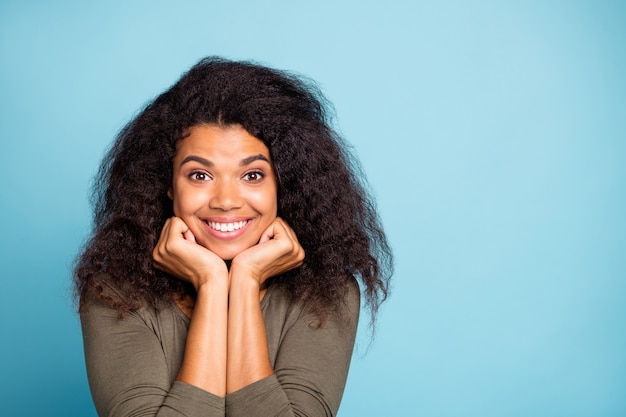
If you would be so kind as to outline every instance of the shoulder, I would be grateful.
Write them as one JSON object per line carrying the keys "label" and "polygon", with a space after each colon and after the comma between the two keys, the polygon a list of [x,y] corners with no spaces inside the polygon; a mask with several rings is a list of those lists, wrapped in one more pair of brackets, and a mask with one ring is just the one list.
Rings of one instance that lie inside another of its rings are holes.
{"label": "shoulder", "polygon": [[94,277],[90,285],[86,287],[80,297],[79,303],[79,311],[82,317],[93,310],[108,309],[113,311],[117,311],[120,317],[124,315],[124,311],[118,307],[127,303],[127,298],[121,288],[113,282],[108,274],[101,274]]}
{"label": "shoulder", "polygon": [[338,288],[338,293],[333,302],[320,309],[318,304],[313,301],[308,301],[306,297],[300,298],[295,297],[286,290],[280,286],[270,285],[261,305],[267,321],[279,321],[281,326],[296,321],[306,321],[313,327],[321,327],[328,321],[339,323],[350,326],[356,326],[359,318],[361,299],[361,291],[356,279],[352,278],[347,279],[344,286]]}
{"label": "shoulder", "polygon": [[97,284],[82,296],[80,300],[80,315],[82,320],[90,316],[102,316],[111,318],[115,317],[120,320],[128,318],[130,319],[135,318],[147,323],[157,321],[166,317],[184,315],[180,310],[172,298],[172,303],[161,302],[158,306],[154,306],[139,297],[132,297],[132,289],[126,288],[110,279],[108,275],[104,274],[98,278]]}

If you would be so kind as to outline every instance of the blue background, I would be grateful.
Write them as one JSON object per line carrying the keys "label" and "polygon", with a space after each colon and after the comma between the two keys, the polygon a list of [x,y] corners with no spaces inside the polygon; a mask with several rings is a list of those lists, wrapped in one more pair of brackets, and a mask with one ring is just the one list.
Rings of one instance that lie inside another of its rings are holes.
{"label": "blue background", "polygon": [[376,194],[397,260],[393,294],[381,312],[376,339],[371,344],[363,327],[341,410],[341,416],[626,416],[626,75],[626,2],[609,1],[429,2],[408,1],[274,1],[260,2],[142,1],[116,2],[3,0],[0,4],[0,211],[2,286],[0,293],[1,416],[94,416],[84,368],[80,330],[71,297],[70,272],[73,260],[90,227],[89,185],[104,151],[116,133],[147,101],[165,89],[202,56],[216,54],[237,59],[249,58],[314,77],[336,107],[338,127],[357,150]]}

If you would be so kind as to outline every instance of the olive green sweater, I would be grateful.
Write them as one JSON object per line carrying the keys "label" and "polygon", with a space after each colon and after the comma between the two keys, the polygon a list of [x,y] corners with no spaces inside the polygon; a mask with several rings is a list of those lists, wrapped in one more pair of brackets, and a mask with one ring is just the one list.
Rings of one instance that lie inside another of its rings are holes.
{"label": "olive green sweater", "polygon": [[331,315],[322,327],[316,326],[316,318],[305,312],[301,304],[290,304],[286,296],[271,285],[261,303],[267,332],[270,361],[274,370],[273,375],[249,385],[222,398],[188,384],[175,380],[182,362],[190,319],[175,305],[158,310],[148,307],[129,313],[122,319],[118,319],[117,311],[96,300],[87,300],[81,316],[87,372],[94,403],[100,416],[221,416],[244,417],[285,416],[335,416],[343,393],[355,339],[359,310],[359,293],[356,285],[351,288],[346,301],[347,313],[341,320]]}

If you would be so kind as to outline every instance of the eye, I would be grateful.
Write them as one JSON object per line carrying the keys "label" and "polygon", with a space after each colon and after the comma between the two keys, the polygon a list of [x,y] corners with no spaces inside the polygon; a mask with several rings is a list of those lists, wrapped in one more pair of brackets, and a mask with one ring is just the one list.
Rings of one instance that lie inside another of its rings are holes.
{"label": "eye", "polygon": [[189,178],[195,181],[207,181],[211,179],[210,177],[206,172],[202,171],[193,171],[189,176]]}
{"label": "eye", "polygon": [[262,180],[265,176],[263,172],[259,171],[251,171],[244,174],[243,178],[245,181],[252,182],[258,182]]}

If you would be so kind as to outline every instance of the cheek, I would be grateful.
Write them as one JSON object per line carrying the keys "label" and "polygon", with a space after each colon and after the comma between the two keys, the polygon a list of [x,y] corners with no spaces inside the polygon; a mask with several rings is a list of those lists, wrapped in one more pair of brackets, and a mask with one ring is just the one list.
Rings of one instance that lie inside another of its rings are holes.
{"label": "cheek", "polygon": [[257,194],[253,196],[249,195],[247,200],[247,204],[251,210],[261,217],[263,227],[268,226],[276,218],[277,214],[277,208],[276,199],[273,200],[264,195],[259,195]]}
{"label": "cheek", "polygon": [[186,187],[176,187],[172,193],[173,207],[174,214],[178,217],[183,217],[194,213],[202,202],[202,196],[201,194],[185,188]]}
{"label": "cheek", "polygon": [[275,189],[269,189],[259,193],[254,197],[255,201],[259,211],[263,212],[267,216],[276,217],[277,213],[277,197]]}

